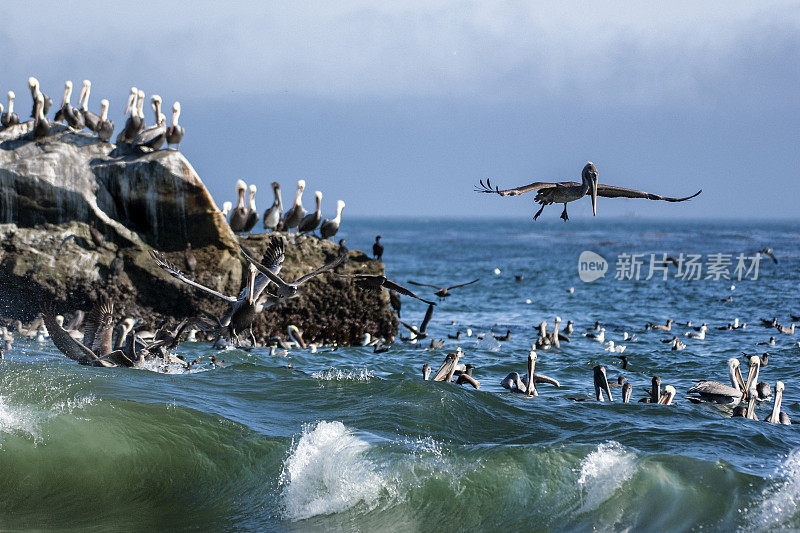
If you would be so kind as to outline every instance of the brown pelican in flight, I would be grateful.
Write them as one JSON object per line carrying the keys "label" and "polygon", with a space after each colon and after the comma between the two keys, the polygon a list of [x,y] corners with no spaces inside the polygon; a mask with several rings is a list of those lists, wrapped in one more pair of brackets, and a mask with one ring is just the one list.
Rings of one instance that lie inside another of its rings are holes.
{"label": "brown pelican in flight", "polygon": [[278,301],[299,296],[299,287],[308,280],[334,268],[343,262],[345,258],[344,254],[339,254],[336,259],[309,273],[304,275],[292,282],[287,282],[282,279],[274,272],[269,267],[259,263],[247,249],[240,245],[240,250],[246,259],[259,271],[263,274],[276,285],[274,296]]}
{"label": "brown pelican in flight", "polygon": [[231,212],[230,215],[229,223],[231,230],[235,233],[242,233],[246,224],[247,218],[247,209],[245,203],[245,196],[247,189],[246,183],[242,179],[236,181],[237,205]]}
{"label": "brown pelican in flight", "polygon": [[255,339],[252,332],[252,323],[256,314],[265,308],[278,303],[279,299],[268,292],[262,296],[271,280],[265,272],[278,279],[277,274],[281,269],[284,259],[284,247],[282,239],[274,237],[270,242],[261,261],[257,265],[262,274],[257,276],[256,269],[252,261],[249,270],[247,283],[237,297],[228,296],[205,286],[190,279],[159,252],[151,251],[151,255],[158,266],[173,277],[180,281],[224,300],[230,304],[230,308],[219,320],[219,326],[228,332],[228,336],[240,344],[239,334],[245,331],[249,331],[252,342],[255,347]]}
{"label": "brown pelican in flight", "polygon": [[321,203],[323,195],[321,191],[316,191],[315,193],[316,209],[314,213],[310,213],[304,216],[298,226],[298,233],[309,233],[314,231],[320,223],[321,219]]}
{"label": "brown pelican in flight", "polygon": [[45,117],[47,115],[52,104],[52,99],[48,97],[41,92],[38,79],[34,77],[29,77],[28,83],[33,102],[33,107],[31,117],[36,118],[36,102],[39,95],[41,95],[43,100],[43,105],[42,112]]}
{"label": "brown pelican in flight", "polygon": [[323,220],[320,226],[320,234],[322,239],[326,239],[335,236],[338,232],[340,225],[342,212],[345,206],[345,202],[341,200],[337,200],[337,207],[335,219],[327,219]]}
{"label": "brown pelican in flight", "polygon": [[8,91],[8,110],[0,115],[0,124],[4,128],[14,125],[19,124],[19,118],[17,114],[13,111],[14,105],[15,93],[12,91]]}
{"label": "brown pelican in flight", "polygon": [[564,203],[564,208],[561,217],[564,221],[568,220],[567,209],[567,203],[577,200],[587,195],[591,197],[593,213],[596,217],[596,208],[597,196],[616,198],[614,197],[640,198],[673,202],[682,202],[695,197],[700,194],[702,190],[693,195],[681,198],[667,197],[641,191],[614,186],[597,184],[598,172],[593,162],[588,162],[582,170],[582,183],[572,182],[537,182],[511,189],[501,190],[497,187],[493,188],[488,178],[485,184],[481,181],[475,192],[493,193],[502,196],[516,196],[533,191],[537,191],[534,201],[542,206],[534,216],[534,220],[538,219],[546,205],[557,203]]}
{"label": "brown pelican in flight", "polygon": [[306,213],[306,211],[302,205],[302,195],[306,184],[305,180],[300,179],[297,183],[297,190],[295,200],[293,205],[286,213],[283,218],[283,222],[284,230],[287,231],[298,226],[302,220]]}
{"label": "brown pelican in flight", "polygon": [[173,105],[173,113],[171,123],[166,132],[166,140],[168,147],[171,145],[176,145],[176,150],[179,150],[179,145],[184,135],[184,129],[178,122],[181,109],[180,103],[176,101]]}
{"label": "brown pelican in flight", "polygon": [[73,88],[73,83],[69,80],[65,82],[65,89],[60,109],[56,114],[54,118],[57,121],[64,120],[69,127],[75,130],[82,130],[85,126],[85,122],[82,114],[79,109],[73,107],[70,102]]}
{"label": "brown pelican in flight", "polygon": [[454,289],[476,283],[480,279],[476,279],[469,282],[464,283],[447,287],[441,287],[433,285],[421,283],[409,280],[408,283],[418,286],[427,287],[435,289],[434,295],[438,296],[440,299],[444,299],[450,295],[449,291]]}
{"label": "brown pelican in flight", "polygon": [[166,136],[166,117],[161,111],[162,98],[155,94],[151,99],[151,103],[154,109],[156,120],[156,124],[139,132],[133,141],[133,146],[140,149],[147,148],[153,151],[159,150],[164,143]]}
{"label": "brown pelican in flight", "polygon": [[421,298],[408,289],[389,279],[382,275],[358,274],[343,274],[333,273],[337,276],[341,278],[351,279],[356,286],[362,289],[379,291],[384,288],[397,293],[417,299],[430,305],[435,305],[434,303]]}
{"label": "brown pelican in flight", "polygon": [[62,328],[52,307],[46,308],[43,313],[44,322],[52,340],[58,349],[68,357],[84,365],[111,367],[118,366],[133,366],[133,361],[120,350],[114,350],[112,345],[113,323],[113,304],[107,300],[100,300],[93,308],[85,324],[83,342],[77,340]]}
{"label": "brown pelican in flight", "polygon": [[255,199],[257,188],[255,184],[251,184],[249,187],[249,200],[247,212],[243,229],[244,233],[250,232],[255,226],[258,221],[259,217],[256,206]]}
{"label": "brown pelican in flight", "polygon": [[278,229],[281,219],[283,213],[283,209],[280,186],[278,182],[272,182],[272,187],[274,195],[274,203],[263,213],[263,221],[264,229],[274,231]]}

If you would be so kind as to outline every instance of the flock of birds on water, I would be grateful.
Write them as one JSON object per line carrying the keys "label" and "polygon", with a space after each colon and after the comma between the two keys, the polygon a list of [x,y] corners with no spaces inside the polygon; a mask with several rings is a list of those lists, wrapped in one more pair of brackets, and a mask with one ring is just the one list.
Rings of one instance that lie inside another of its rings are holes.
{"label": "flock of birds on water", "polygon": [[[408,337],[400,336],[401,342],[415,344],[429,337],[427,331],[436,303],[420,297],[407,288],[383,275],[343,274],[337,271],[348,259],[342,239],[337,257],[291,282],[279,276],[285,258],[283,237],[272,236],[261,259],[241,245],[241,253],[247,263],[247,282],[238,295],[226,295],[197,283],[157,251],[151,251],[152,259],[162,269],[177,280],[226,301],[230,307],[220,318],[196,317],[185,319],[169,328],[166,321],[154,332],[136,330],[137,320],[129,316],[115,322],[113,302],[102,297],[87,314],[78,310],[68,324],[49,303],[32,323],[24,325],[18,320],[0,318],[0,360],[18,336],[43,342],[49,338],[63,354],[81,364],[106,367],[143,367],[151,364],[164,373],[174,366],[187,370],[204,363],[201,356],[191,361],[172,353],[186,333],[188,343],[210,338],[219,350],[237,346],[248,350],[258,346],[251,327],[257,314],[267,308],[302,294],[304,282],[326,273],[349,280],[364,291],[388,290],[391,305],[400,317],[401,294],[422,301],[429,306],[419,327],[399,321],[409,332]],[[581,182],[536,182],[504,191],[483,180],[475,191],[507,197],[536,191],[535,202],[541,205],[534,221],[548,204],[563,204],[562,219],[568,221],[567,204],[588,195],[595,217],[598,197],[620,197],[682,202],[698,196],[702,191],[686,197],[668,197],[628,188],[598,184],[598,169],[589,161],[582,170]],[[762,367],[768,365],[769,353],[747,357],[748,375],[745,381],[737,357],[727,360],[728,384],[713,380],[698,381],[687,392],[687,400],[732,406],[732,415],[757,420],[756,407],[773,396],[771,385],[758,379]],[[179,146],[185,130],[178,124],[180,102],[174,102],[171,126],[167,127],[159,95],[151,98],[156,124],[147,128],[143,112],[144,92],[132,86],[126,105],[127,122],[115,141],[144,151],[157,150],[164,144]],[[308,214],[301,203],[306,181],[299,179],[294,204],[284,213],[279,183],[273,182],[274,203],[262,214],[263,229],[308,234],[319,229],[322,240],[337,234],[345,202],[339,200],[334,219],[321,219],[322,192],[315,191],[316,211]],[[539,352],[559,347],[575,332],[572,320],[560,331],[561,318],[557,316],[552,332],[543,321],[527,358],[527,373],[512,372],[500,381],[503,388],[531,397],[538,395],[537,383],[561,387],[557,379],[534,372]],[[71,106],[72,82],[66,81],[62,103],[53,120],[62,120],[73,131],[90,130],[102,141],[110,140],[115,126],[108,119],[109,101],[102,99],[100,116],[88,110],[91,82],[85,79],[77,108]],[[255,203],[256,185],[249,186],[249,202],[244,202],[248,187],[241,179],[236,184],[237,206],[225,201],[222,212],[235,234],[252,232],[259,219]],[[422,379],[448,382],[480,388],[474,365],[459,363],[464,354],[460,346],[448,355],[435,374],[430,364],[423,365]],[[629,403],[634,388],[623,374],[610,383],[605,365],[597,365],[592,369],[593,397],[570,397],[576,401],[614,402],[612,388],[619,387],[622,402]],[[33,101],[31,137],[39,141],[48,135],[51,125],[46,117],[53,102],[41,90],[37,79],[32,77],[28,83]],[[292,349],[338,349],[337,345],[306,343],[298,327],[291,324],[287,329],[288,341],[276,336],[267,341],[271,355],[288,355]],[[606,338],[607,331],[598,321],[582,335],[588,340],[600,343],[608,353],[622,354],[627,347],[619,342],[636,342],[636,336],[625,332],[617,342]],[[662,385],[660,376],[653,376],[650,388],[640,402],[671,406],[678,392],[673,385]],[[688,332],[661,340],[673,350],[686,349],[685,341],[705,341],[709,325],[694,326],[687,321]],[[785,383],[776,381],[772,408],[765,421],[776,424],[792,424],[788,415],[780,410]],[[4,130],[20,123],[14,109],[14,92],[8,91],[8,110],[0,104],[0,125]],[[479,279],[443,287],[412,281],[408,284],[435,289],[433,295],[444,300],[455,289],[474,284]],[[373,339],[367,332],[362,344],[379,353],[388,351],[396,339]],[[761,320],[763,325],[785,335],[794,335],[796,326],[782,327],[777,318]],[[670,319],[664,324],[646,324],[644,330],[671,334],[676,323]],[[373,258],[381,261],[384,249],[378,235],[373,246]],[[737,319],[716,329],[737,330],[747,327]],[[431,339],[427,349],[434,350],[444,347],[444,339]],[[510,340],[510,330],[503,335],[491,334],[499,343]],[[628,369],[628,357],[616,354],[624,371]],[[214,367],[225,364],[212,355],[208,361]],[[774,336],[760,344],[775,346]],[[461,341],[461,330],[448,338]],[[469,329],[464,332],[466,339],[474,334]]]}

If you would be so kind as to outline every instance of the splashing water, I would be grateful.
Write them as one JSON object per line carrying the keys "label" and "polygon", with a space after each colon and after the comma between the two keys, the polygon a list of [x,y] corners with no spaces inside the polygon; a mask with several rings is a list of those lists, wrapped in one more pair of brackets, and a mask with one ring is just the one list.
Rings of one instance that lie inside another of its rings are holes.
{"label": "splashing water", "polygon": [[795,449],[787,455],[786,459],[776,468],[773,478],[779,478],[762,491],[761,503],[751,514],[748,521],[756,529],[766,529],[778,527],[784,525],[797,515],[800,502],[800,449]]}
{"label": "splashing water", "polygon": [[300,520],[314,516],[340,512],[353,507],[362,502],[366,504],[374,503],[387,485],[375,465],[364,455],[371,445],[356,436],[340,422],[330,422],[322,421],[315,425],[305,427],[299,441],[285,461],[280,478],[283,489],[283,499],[285,514],[290,520]]}
{"label": "splashing water", "polygon": [[586,511],[595,509],[614,494],[636,471],[636,457],[617,442],[609,441],[598,446],[596,450],[587,455],[581,462],[581,471],[577,483],[585,496],[582,510]]}

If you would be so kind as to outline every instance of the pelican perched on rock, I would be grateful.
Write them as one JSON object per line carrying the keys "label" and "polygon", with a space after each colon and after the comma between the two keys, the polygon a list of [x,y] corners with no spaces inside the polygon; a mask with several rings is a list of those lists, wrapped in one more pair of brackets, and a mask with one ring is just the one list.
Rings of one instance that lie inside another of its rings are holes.
{"label": "pelican perched on rock", "polygon": [[162,98],[155,94],[151,99],[151,103],[155,113],[156,120],[156,124],[141,131],[135,138],[132,143],[134,147],[141,149],[148,149],[152,151],[159,150],[164,143],[166,138],[166,117],[161,111]]}
{"label": "pelican perched on rock", "polygon": [[345,206],[345,202],[341,200],[337,200],[337,207],[335,219],[327,219],[323,220],[320,226],[320,234],[322,239],[326,239],[335,236],[338,232],[340,225],[342,212]]}
{"label": "pelican perched on rock", "polygon": [[263,221],[264,229],[267,230],[274,231],[278,229],[281,222],[281,217],[283,213],[283,209],[280,186],[278,182],[272,182],[271,186],[274,194],[274,200],[272,205],[266,209],[263,215]]}
{"label": "pelican perched on rock", "polygon": [[285,231],[287,231],[298,226],[306,214],[306,210],[302,207],[302,195],[306,184],[305,180],[300,179],[297,183],[297,190],[295,199],[293,205],[285,214],[283,218],[283,226]]}
{"label": "pelican perched on rock", "polygon": [[70,103],[73,87],[72,81],[65,81],[65,89],[60,109],[56,114],[54,118],[57,121],[64,120],[69,127],[75,130],[82,130],[85,126],[85,122],[82,114],[79,109],[74,108]]}
{"label": "pelican perched on rock", "polygon": [[90,80],[84,80],[83,85],[78,104],[78,111],[82,116],[84,120],[86,128],[94,132],[97,132],[100,124],[100,116],[88,110],[88,103],[91,90],[91,84]]}
{"label": "pelican perched on rock", "polygon": [[256,185],[252,184],[249,187],[249,200],[248,207],[243,228],[243,232],[246,233],[252,231],[258,221],[259,217],[256,206],[255,197],[257,190]]}
{"label": "pelican perched on rock", "polygon": [[705,380],[697,383],[687,391],[690,394],[695,394],[698,396],[687,398],[696,403],[699,402],[708,402],[735,406],[739,404],[745,395],[745,391],[749,390],[749,386],[753,377],[753,367],[751,364],[751,370],[746,384],[742,376],[738,359],[732,358],[727,361],[730,381],[730,386],[714,381]]}
{"label": "pelican perched on rock", "polygon": [[19,119],[18,115],[14,111],[14,107],[15,93],[12,91],[8,91],[8,107],[7,111],[3,113],[0,117],[0,124],[4,128],[19,124]]}
{"label": "pelican perched on rock", "polygon": [[144,130],[144,122],[143,117],[140,117],[138,112],[139,90],[135,87],[131,87],[130,94],[125,109],[124,114],[130,114],[126,121],[124,128],[118,135],[116,139],[116,144],[125,143],[132,143],[140,131]]}
{"label": "pelican perched on rock", "polygon": [[179,150],[179,145],[184,135],[184,128],[178,122],[181,110],[180,102],[175,101],[173,105],[173,111],[171,123],[166,132],[166,142],[169,148],[171,144],[176,146],[175,150]]}
{"label": "pelican perched on rock", "polygon": [[223,217],[227,218],[228,215],[233,207],[232,202],[228,201],[224,201],[223,204],[222,210],[220,212]]}
{"label": "pelican perched on rock", "polygon": [[615,197],[640,198],[673,202],[682,202],[695,197],[700,194],[702,190],[693,195],[681,198],[666,197],[642,191],[607,185],[598,185],[597,181],[598,175],[597,169],[592,162],[588,162],[582,170],[582,183],[570,182],[537,182],[511,189],[501,190],[497,187],[493,188],[488,178],[484,184],[482,180],[475,192],[493,193],[502,196],[516,196],[533,191],[537,191],[534,201],[542,206],[534,216],[534,220],[538,219],[546,205],[557,203],[565,204],[561,217],[564,221],[568,220],[567,209],[567,203],[577,200],[587,195],[591,196],[593,215],[596,215],[597,196],[614,198]]}
{"label": "pelican perched on rock", "polygon": [[52,99],[43,94],[40,88],[39,81],[34,77],[29,77],[28,83],[33,102],[33,108],[30,116],[35,119],[36,115],[36,103],[38,96],[42,95],[42,113],[45,117],[47,115],[52,104]]}
{"label": "pelican perched on rock", "polygon": [[230,214],[229,224],[231,229],[234,233],[241,233],[245,231],[244,229],[247,221],[247,208],[245,204],[245,196],[247,189],[246,183],[242,179],[236,181],[237,204]]}
{"label": "pelican perched on rock", "polygon": [[114,129],[114,123],[108,119],[109,102],[106,98],[101,101],[101,113],[99,121],[96,126],[95,131],[99,139],[107,142],[112,136]]}
{"label": "pelican perched on rock", "polygon": [[321,191],[316,191],[315,193],[316,209],[314,213],[310,213],[304,216],[298,226],[298,233],[309,233],[314,231],[320,223],[321,219],[321,203],[323,195]]}
{"label": "pelican perched on rock", "polygon": [[[270,242],[261,261],[257,265],[262,274],[257,276],[256,265],[251,264],[249,268],[247,285],[240,291],[238,297],[228,296],[191,280],[172,263],[167,260],[161,253],[152,250],[151,255],[158,266],[170,275],[180,281],[224,300],[230,304],[230,308],[219,320],[219,326],[228,332],[229,336],[234,339],[240,345],[239,333],[249,331],[253,346],[256,344],[252,329],[252,323],[256,314],[265,308],[278,303],[279,299],[268,293],[261,297],[271,280],[271,276],[277,277],[284,260],[284,250],[283,241],[279,238],[273,238]],[[269,271],[269,275],[264,274]]]}
{"label": "pelican perched on rock", "polygon": [[42,95],[39,94],[36,101],[36,111],[33,132],[33,138],[38,141],[46,137],[50,131],[50,121],[45,117],[44,110],[44,101]]}

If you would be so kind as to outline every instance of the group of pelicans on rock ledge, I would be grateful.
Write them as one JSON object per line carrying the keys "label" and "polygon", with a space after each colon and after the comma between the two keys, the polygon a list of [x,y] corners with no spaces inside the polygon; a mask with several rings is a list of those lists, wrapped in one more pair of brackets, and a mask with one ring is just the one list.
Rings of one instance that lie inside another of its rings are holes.
{"label": "group of pelicans on rock ledge", "polygon": [[[184,128],[178,124],[181,107],[179,101],[174,103],[171,123],[167,125],[166,118],[162,111],[162,98],[156,94],[151,97],[151,102],[155,115],[155,124],[147,128],[143,109],[145,92],[132,86],[124,112],[128,116],[123,130],[116,137],[116,144],[126,144],[141,151],[158,150],[166,143],[178,147],[184,135]],[[88,80],[84,80],[77,108],[71,105],[73,83],[66,80],[61,105],[52,120],[62,122],[74,131],[88,130],[95,133],[100,140],[109,141],[114,131],[114,122],[108,119],[109,103],[107,99],[101,100],[100,116],[89,110],[89,99],[92,83]],[[39,142],[50,134],[51,124],[47,116],[52,105],[52,100],[42,92],[38,79],[31,76],[27,82],[33,102],[33,106],[30,117],[33,119],[32,138]],[[0,102],[0,129],[12,128],[20,123],[19,117],[14,111],[15,92],[8,90],[8,110]]]}

